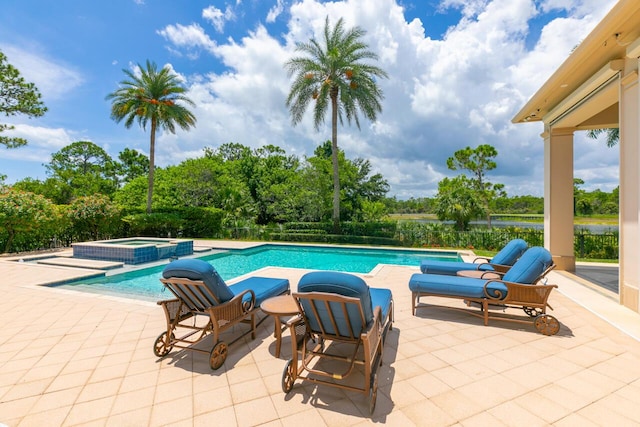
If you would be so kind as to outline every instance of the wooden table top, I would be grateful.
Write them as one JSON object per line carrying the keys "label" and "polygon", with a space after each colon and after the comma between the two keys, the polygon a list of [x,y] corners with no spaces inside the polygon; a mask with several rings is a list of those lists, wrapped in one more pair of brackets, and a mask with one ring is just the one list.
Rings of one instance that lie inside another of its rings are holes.
{"label": "wooden table top", "polygon": [[266,299],[266,300],[261,303],[260,308],[267,314],[277,316],[291,316],[299,313],[298,306],[295,300],[292,295],[286,294],[288,295],[282,295]]}

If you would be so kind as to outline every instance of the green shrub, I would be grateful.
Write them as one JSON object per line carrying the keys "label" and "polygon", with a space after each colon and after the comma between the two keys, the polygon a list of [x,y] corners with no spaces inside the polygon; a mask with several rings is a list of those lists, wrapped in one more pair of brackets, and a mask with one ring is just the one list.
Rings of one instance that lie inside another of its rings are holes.
{"label": "green shrub", "polygon": [[182,235],[186,237],[201,238],[211,238],[219,235],[222,229],[222,221],[224,212],[220,209],[216,208],[199,208],[184,208],[176,211],[183,221]]}
{"label": "green shrub", "polygon": [[163,209],[150,214],[142,213],[132,213],[123,217],[123,233],[129,237],[139,236],[152,237],[170,237],[211,238],[220,236],[223,211],[216,208],[207,208],[195,207],[191,208]]}
{"label": "green shrub", "polygon": [[120,222],[120,211],[110,200],[107,196],[96,194],[96,195],[77,197],[69,206],[67,210],[67,215],[71,222],[72,235],[76,241],[95,240],[101,240],[110,238],[115,236],[119,228]]}
{"label": "green shrub", "polygon": [[136,214],[128,215],[122,218],[124,225],[123,229],[126,236],[131,237],[139,236],[150,237],[174,237],[181,236],[184,227],[184,221],[178,214],[158,213],[147,214]]}
{"label": "green shrub", "polygon": [[49,247],[51,238],[55,235],[55,225],[58,218],[56,208],[49,200],[42,196],[34,193],[16,190],[9,190],[0,193],[0,240],[3,252],[21,252]]}

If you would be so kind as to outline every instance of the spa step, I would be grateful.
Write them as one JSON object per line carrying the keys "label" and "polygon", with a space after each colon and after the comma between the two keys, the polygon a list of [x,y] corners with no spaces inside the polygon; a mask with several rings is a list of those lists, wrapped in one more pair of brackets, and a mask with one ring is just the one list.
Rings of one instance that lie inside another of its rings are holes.
{"label": "spa step", "polygon": [[56,265],[60,266],[75,267],[106,270],[123,267],[124,263],[120,262],[106,261],[93,260],[68,257],[54,257],[43,259],[37,261],[38,264]]}

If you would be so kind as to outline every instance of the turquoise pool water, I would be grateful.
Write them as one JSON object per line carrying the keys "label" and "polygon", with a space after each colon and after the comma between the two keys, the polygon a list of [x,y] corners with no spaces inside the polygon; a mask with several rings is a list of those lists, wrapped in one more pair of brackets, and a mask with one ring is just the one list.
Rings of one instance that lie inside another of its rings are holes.
{"label": "turquoise pool water", "polygon": [[[368,273],[379,264],[386,264],[419,266],[422,259],[429,259],[451,261],[461,261],[457,252],[395,250],[324,247],[267,245],[243,250],[231,250],[199,258],[211,263],[226,281],[268,266],[340,271],[359,273]],[[60,285],[59,287],[153,301],[171,297],[159,280],[165,265],[161,265],[144,269],[91,279],[85,279]]]}

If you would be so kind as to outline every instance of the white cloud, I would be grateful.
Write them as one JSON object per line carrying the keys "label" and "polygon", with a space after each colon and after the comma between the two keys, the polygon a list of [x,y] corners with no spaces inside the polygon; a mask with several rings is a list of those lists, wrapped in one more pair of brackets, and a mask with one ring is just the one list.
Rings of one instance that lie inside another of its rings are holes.
{"label": "white cloud", "polygon": [[454,8],[461,9],[462,13],[465,18],[469,18],[477,15],[485,9],[488,2],[487,0],[442,0],[438,8],[443,12],[450,8]]}
{"label": "white cloud", "polygon": [[180,24],[168,25],[163,29],[158,31],[157,33],[179,48],[183,48],[188,50],[197,49],[203,49],[212,53],[215,52],[216,42],[207,35],[202,27],[197,24],[184,25]]}
{"label": "white cloud", "polygon": [[[303,0],[292,5],[284,46],[260,25],[238,43],[230,39],[216,46],[199,26],[191,25],[189,31],[177,31],[169,38],[178,47],[208,46],[228,69],[223,73],[200,76],[191,82],[189,94],[197,104],[198,127],[177,139],[167,135],[160,146],[168,150],[162,154],[168,161],[185,152],[197,152],[203,145],[216,146],[226,142],[238,142],[255,148],[264,144],[275,144],[296,155],[311,155],[314,148],[330,137],[329,118],[319,132],[314,131],[310,115],[294,128],[284,104],[290,86],[282,65],[294,52],[295,44],[315,36],[320,40],[326,15],[333,24],[342,16],[348,26],[358,25],[366,30],[365,42],[379,55],[379,64],[392,78],[378,82],[386,95],[382,112],[374,124],[361,117],[362,130],[346,125],[339,127],[339,145],[349,156],[370,159],[375,172],[381,172],[391,185],[392,194],[404,197],[434,194],[441,178],[459,173],[446,169],[446,158],[462,147],[492,144],[498,151],[498,166],[491,179],[505,183],[509,194],[542,194],[543,145],[538,127],[510,124],[512,117],[609,8],[591,6],[594,14],[582,13],[587,1],[562,2],[549,0],[537,10],[532,0],[446,0],[440,3],[441,10],[460,8],[464,18],[450,28],[441,41],[425,37],[424,30],[429,21],[406,21],[401,7],[394,0],[352,0],[323,3],[313,0]],[[554,19],[545,26],[533,50],[527,51],[525,45],[530,20],[538,15],[561,7],[566,11],[568,17]],[[593,143],[577,154],[576,166],[584,164],[590,150],[600,151]],[[192,37],[177,37],[177,33],[189,33]],[[267,21],[275,15],[272,8]]]}
{"label": "white cloud", "polygon": [[[60,128],[54,128],[38,126],[31,126],[23,124],[14,124],[15,129],[5,132],[7,136],[11,136],[24,138],[28,141],[27,145],[17,149],[3,150],[1,158],[6,164],[1,170],[7,170],[10,166],[10,162],[32,162],[38,165],[42,165],[50,162],[51,155],[59,150],[75,141],[79,140],[76,135],[68,130]],[[20,171],[21,176],[13,177],[16,180],[29,176],[35,179],[44,179],[44,169],[40,174],[34,173],[33,169],[27,168]]]}
{"label": "white cloud", "polygon": [[[27,139],[29,143],[28,145],[34,148],[42,148],[50,150],[50,152],[57,151],[72,142],[75,137],[66,130],[61,128],[51,128],[21,124],[14,124],[15,129],[7,132],[8,135]],[[7,150],[6,153],[12,152],[16,152],[19,150]]]}
{"label": "white cloud", "polygon": [[[279,0],[258,21],[270,23],[287,19],[286,26],[253,24],[241,38],[214,41],[213,34],[223,32],[226,24],[250,4],[239,1],[223,10],[210,5],[195,22],[176,22],[157,31],[165,40],[172,59],[196,58],[217,61],[222,71],[186,71],[180,75],[188,89],[188,95],[196,104],[197,126],[190,131],[159,135],[156,161],[162,167],[190,157],[201,156],[203,146],[215,147],[232,141],[256,148],[267,143],[276,145],[297,156],[311,155],[316,146],[330,138],[330,119],[316,132],[309,114],[294,128],[284,102],[291,84],[282,65],[296,53],[294,44],[321,36],[327,15],[333,25],[342,16],[347,26],[359,25],[367,31],[364,41],[379,55],[378,65],[391,76],[378,82],[384,93],[383,111],[373,124],[361,117],[362,130],[346,125],[339,127],[339,145],[350,158],[363,157],[391,183],[391,194],[402,198],[434,195],[441,178],[459,173],[446,169],[446,159],[465,146],[492,144],[498,151],[498,167],[489,178],[505,184],[510,195],[523,194],[543,195],[543,147],[540,124],[512,125],[510,119],[614,4],[614,0],[559,0],[442,0],[439,4],[440,14],[456,8],[463,18],[449,27],[442,39],[431,39],[424,34],[435,18],[427,16],[407,22],[401,6],[395,0],[351,0],[327,2],[304,0],[294,2],[284,14],[285,1]],[[617,151],[576,133],[575,175],[607,190],[617,185]],[[62,96],[83,83],[83,77],[71,68],[36,57],[32,65],[24,51],[17,55],[31,72],[30,77],[46,96]],[[20,128],[30,142],[28,148],[5,151],[10,156],[40,156],[40,161],[79,137],[64,129]],[[530,34],[532,18],[538,22],[561,15],[545,24],[540,35]],[[141,146],[146,150],[148,134],[143,135]]]}
{"label": "white cloud", "polygon": [[544,12],[561,11],[565,11],[570,13],[576,17],[581,18],[593,14],[597,15],[599,19],[607,13],[616,1],[606,0],[544,0],[540,2],[540,9]]}
{"label": "white cloud", "polygon": [[227,6],[224,12],[214,6],[210,6],[203,10],[202,15],[203,18],[211,23],[218,32],[222,33],[224,30],[225,23],[236,18],[234,13],[230,6]]}
{"label": "white cloud", "polygon": [[284,10],[284,5],[283,0],[277,0],[277,2],[269,11],[266,18],[266,22],[271,23],[273,23]]}
{"label": "white cloud", "polygon": [[28,82],[33,82],[42,95],[45,104],[49,101],[63,99],[72,91],[83,84],[85,79],[81,73],[70,66],[66,65],[59,61],[49,59],[35,51],[30,51],[11,45],[7,45],[0,43],[0,50],[5,54],[8,62],[19,70],[22,77]]}

